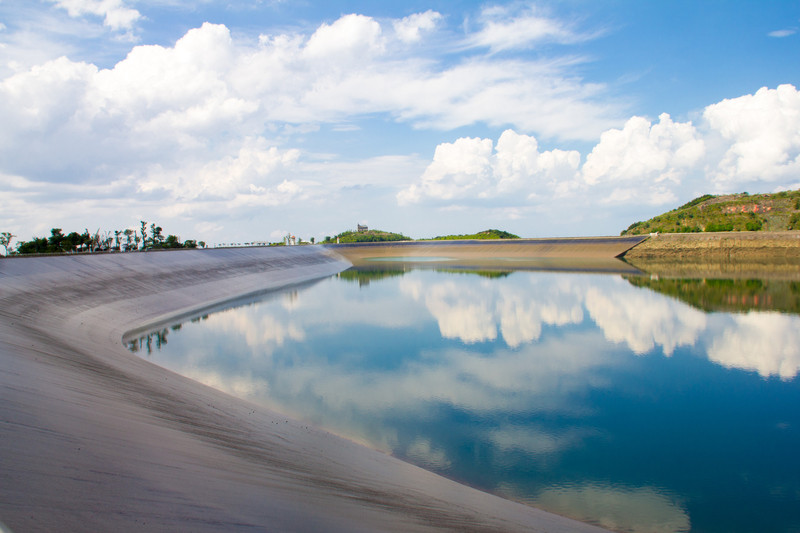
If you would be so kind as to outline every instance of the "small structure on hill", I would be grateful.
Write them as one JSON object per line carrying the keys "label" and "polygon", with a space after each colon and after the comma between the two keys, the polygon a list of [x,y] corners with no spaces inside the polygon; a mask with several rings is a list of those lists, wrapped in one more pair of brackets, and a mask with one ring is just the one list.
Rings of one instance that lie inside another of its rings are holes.
{"label": "small structure on hill", "polygon": [[367,232],[368,230],[368,226],[366,225],[357,224],[357,231],[360,232]]}

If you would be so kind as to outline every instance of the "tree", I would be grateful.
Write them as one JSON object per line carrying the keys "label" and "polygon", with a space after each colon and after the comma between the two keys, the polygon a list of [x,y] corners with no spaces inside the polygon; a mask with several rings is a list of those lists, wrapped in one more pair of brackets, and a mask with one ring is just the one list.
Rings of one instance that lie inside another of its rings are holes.
{"label": "tree", "polygon": [[8,247],[9,247],[14,236],[9,232],[2,232],[0,235],[0,245],[4,246],[5,250],[5,256],[9,255]]}
{"label": "tree", "polygon": [[89,235],[89,242],[87,243],[89,246],[89,251],[92,252],[96,250],[99,251],[101,242],[100,229],[99,229],[93,234],[89,234],[88,227],[85,231],[86,234]]}
{"label": "tree", "polygon": [[[182,246],[179,237],[169,234],[165,240],[163,246],[166,248],[181,248]],[[161,228],[156,228],[159,229]]]}
{"label": "tree", "polygon": [[65,236],[64,236],[61,228],[51,228],[51,236],[48,240],[48,251],[53,252],[59,252],[63,251],[63,243]]}
{"label": "tree", "polygon": [[126,241],[125,243],[126,245],[126,250],[129,250],[130,248],[132,236],[134,235],[134,231],[130,229],[125,229],[124,232],[125,237]]}
{"label": "tree", "polygon": [[311,244],[314,244],[315,242],[315,237],[311,237],[310,240]]}
{"label": "tree", "polygon": [[46,253],[48,250],[48,239],[44,238],[38,238],[34,237],[31,241],[20,242],[17,246],[17,253],[21,254],[25,254]]}
{"label": "tree", "polygon": [[161,246],[163,242],[164,238],[162,234],[163,229],[159,226],[157,226],[153,222],[150,227],[151,229],[151,244],[154,246]]}
{"label": "tree", "polygon": [[67,234],[64,238],[62,242],[62,246],[65,251],[74,251],[80,249],[84,244],[88,245],[91,239],[88,233],[80,234],[74,231]]}
{"label": "tree", "polygon": [[[141,230],[140,228],[142,246],[145,247],[147,246],[147,222],[145,221],[140,221],[141,225]],[[139,243],[137,239],[137,249]]]}

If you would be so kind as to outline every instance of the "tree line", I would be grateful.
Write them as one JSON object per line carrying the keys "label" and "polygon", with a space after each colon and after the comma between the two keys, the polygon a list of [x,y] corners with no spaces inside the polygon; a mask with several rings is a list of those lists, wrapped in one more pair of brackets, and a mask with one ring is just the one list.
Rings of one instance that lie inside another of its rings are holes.
{"label": "tree line", "polygon": [[177,236],[170,234],[165,236],[162,227],[154,223],[149,224],[145,221],[140,221],[140,228],[109,231],[96,230],[93,234],[87,229],[80,233],[74,231],[64,235],[62,228],[52,228],[50,237],[35,237],[29,241],[21,241],[12,247],[13,235],[9,232],[0,232],[0,245],[5,248],[5,255],[50,254],[90,252],[119,252],[154,249],[192,249],[205,246],[205,242],[188,239],[183,241]]}

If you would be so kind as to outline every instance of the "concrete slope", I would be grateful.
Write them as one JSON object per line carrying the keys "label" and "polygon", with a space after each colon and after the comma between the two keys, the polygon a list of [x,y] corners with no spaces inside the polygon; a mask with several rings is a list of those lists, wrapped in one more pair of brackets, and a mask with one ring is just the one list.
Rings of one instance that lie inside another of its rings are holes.
{"label": "concrete slope", "polygon": [[517,259],[610,259],[620,256],[633,247],[645,240],[648,236],[626,236],[620,237],[553,238],[547,239],[468,240],[416,241],[406,241],[386,243],[362,243],[326,245],[331,249],[342,255],[352,262],[357,262],[367,258],[390,257],[444,257],[456,259],[510,258]]}
{"label": "concrete slope", "polygon": [[9,259],[0,260],[0,521],[11,531],[559,531],[593,531],[597,529],[465,487],[408,464],[201,385],[132,356],[120,343],[124,333],[252,294],[331,275],[349,264],[319,246],[313,247],[231,249]]}

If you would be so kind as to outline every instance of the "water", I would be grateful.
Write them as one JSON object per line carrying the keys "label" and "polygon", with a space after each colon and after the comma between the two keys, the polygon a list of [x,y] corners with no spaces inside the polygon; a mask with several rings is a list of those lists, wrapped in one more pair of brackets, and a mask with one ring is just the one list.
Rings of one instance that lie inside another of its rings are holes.
{"label": "water", "polygon": [[645,277],[589,274],[412,269],[389,265],[389,269],[351,270],[303,289],[294,289],[252,304],[212,314],[132,341],[130,347],[151,361],[197,380],[347,436],[470,485],[572,517],[622,531],[705,532],[800,531],[800,292],[798,283],[768,281],[658,280]]}

